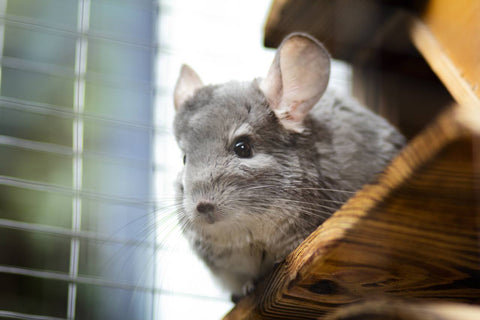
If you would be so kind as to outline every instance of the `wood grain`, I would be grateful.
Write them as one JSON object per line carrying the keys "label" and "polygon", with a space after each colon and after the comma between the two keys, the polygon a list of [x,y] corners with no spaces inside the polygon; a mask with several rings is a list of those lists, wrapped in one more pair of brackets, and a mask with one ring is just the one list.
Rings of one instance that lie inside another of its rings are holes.
{"label": "wood grain", "polygon": [[[472,41],[473,45],[466,50],[457,52],[455,48],[456,43],[451,43],[451,45],[446,47],[442,45],[439,40],[445,35],[439,32],[435,33],[423,22],[415,17],[410,20],[410,32],[411,38],[414,44],[449,91],[458,103],[465,105],[475,105],[480,106],[480,16],[479,14],[478,29],[475,39],[465,39],[463,35],[456,38]],[[461,54],[470,57],[473,53],[476,57],[476,61],[465,61],[454,54]],[[478,11],[480,14],[480,5]]]}
{"label": "wood grain", "polygon": [[429,0],[427,4],[419,14],[422,21],[426,25],[437,41],[443,52],[455,67],[463,81],[469,84],[470,90],[477,96],[477,102],[480,97],[480,1],[476,0]]}
{"label": "wood grain", "polygon": [[378,179],[375,183],[366,186],[312,234],[262,283],[252,295],[244,298],[224,319],[309,319],[325,316],[346,305],[379,298],[405,298],[417,301],[442,301],[480,303],[479,196],[480,178],[479,164],[480,108],[455,106],[447,111],[407,146]]}
{"label": "wood grain", "polygon": [[393,300],[386,300],[384,301],[375,301],[353,305],[342,309],[328,317],[324,320],[476,320],[480,319],[480,307],[466,305],[455,303],[431,303],[427,304],[409,303]]}

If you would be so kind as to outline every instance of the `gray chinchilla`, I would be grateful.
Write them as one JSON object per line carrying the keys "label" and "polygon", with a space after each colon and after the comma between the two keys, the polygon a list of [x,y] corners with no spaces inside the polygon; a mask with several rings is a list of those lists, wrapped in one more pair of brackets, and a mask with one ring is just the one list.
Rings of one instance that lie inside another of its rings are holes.
{"label": "gray chinchilla", "polygon": [[196,73],[184,64],[176,86],[174,96],[176,115],[174,122],[175,136],[184,156],[185,165],[178,179],[179,220],[184,234],[194,250],[205,262],[221,283],[235,295],[241,295],[252,288],[253,283],[268,272],[349,198],[357,190],[376,176],[404,144],[404,138],[386,121],[365,108],[352,99],[337,96],[332,92],[326,90],[330,71],[330,57],[325,48],[310,36],[297,33],[289,36],[283,41],[265,78],[246,83],[230,82],[225,84],[204,86]]}

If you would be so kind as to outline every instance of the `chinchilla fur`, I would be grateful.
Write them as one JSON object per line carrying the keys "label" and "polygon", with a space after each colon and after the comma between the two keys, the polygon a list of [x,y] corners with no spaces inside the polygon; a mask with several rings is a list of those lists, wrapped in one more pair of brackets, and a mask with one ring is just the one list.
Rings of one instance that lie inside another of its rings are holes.
{"label": "chinchilla fur", "polygon": [[268,272],[349,198],[354,192],[373,179],[388,163],[404,144],[403,136],[386,121],[348,97],[341,97],[326,89],[329,75],[330,58],[323,46],[314,39],[304,34],[293,34],[284,40],[266,77],[246,83],[236,82],[204,86],[194,71],[187,66],[183,66],[175,92],[175,104],[177,111],[174,123],[176,139],[185,156],[185,165],[178,178],[178,203],[181,208],[178,217],[184,233],[194,250],[205,262],[222,284],[235,295],[241,295],[252,288],[252,284]]}

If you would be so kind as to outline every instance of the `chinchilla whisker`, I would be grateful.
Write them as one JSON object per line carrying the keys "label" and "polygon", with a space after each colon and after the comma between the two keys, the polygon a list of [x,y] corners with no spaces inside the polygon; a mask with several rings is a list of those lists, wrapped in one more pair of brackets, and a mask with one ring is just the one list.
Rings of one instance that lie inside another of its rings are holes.
{"label": "chinchilla whisker", "polygon": [[161,233],[157,233],[156,240],[155,238],[155,243],[158,244],[160,243],[163,248],[169,241],[170,237],[177,235],[175,233],[176,231],[180,231],[180,227],[177,223],[173,223],[175,224],[172,224],[167,227],[165,227]]}
{"label": "chinchilla whisker", "polygon": [[[284,211],[285,211],[286,205],[290,209],[289,211],[293,210],[297,210],[301,208],[306,209],[313,211],[318,211],[318,207],[326,209],[331,210],[330,213],[336,211],[339,207],[328,206],[326,205],[314,204],[304,201],[288,199],[275,199],[275,201],[269,202],[264,203],[260,208],[264,210],[266,209],[275,207]],[[243,198],[239,197],[241,198],[236,198],[237,201],[251,202],[251,198],[246,198],[248,197]],[[251,206],[249,203],[249,207]]]}
{"label": "chinchilla whisker", "polygon": [[[170,220],[175,220],[175,215],[173,211],[176,211],[175,206],[165,206],[160,210],[156,210],[161,212],[164,211],[170,211],[171,213],[162,218],[163,223],[158,223],[157,219],[152,219],[152,223],[142,227],[141,229],[132,234],[129,238],[129,244],[125,244],[118,251],[118,255],[121,255],[127,248],[131,248],[128,250],[137,250],[144,244],[149,244],[148,238],[153,234],[160,232],[167,224],[163,222]],[[154,217],[153,213],[150,213],[142,215],[131,220],[123,226],[114,231],[110,236],[112,239],[124,230],[137,222],[149,217]],[[109,258],[110,262],[114,259],[116,259],[116,254],[114,254]],[[156,245],[154,243],[154,248]],[[107,263],[108,266],[108,260]]]}
{"label": "chinchilla whisker", "polygon": [[[176,213],[173,209],[169,208],[169,214],[165,215],[160,219],[154,219],[151,224],[146,226],[137,232],[135,238],[139,239],[142,243],[149,242],[148,239],[153,235],[155,235],[154,242],[155,247],[162,245],[170,232],[177,227],[177,222]],[[165,235],[165,230],[167,232]],[[158,241],[160,238],[160,242]]]}
{"label": "chinchilla whisker", "polygon": [[161,210],[158,210],[152,218],[152,223],[146,226],[142,229],[137,232],[137,235],[141,234],[146,240],[153,232],[161,232],[160,226],[165,226],[166,222],[171,222],[176,223],[176,212],[179,208],[176,206],[172,206],[170,207],[166,207]]}
{"label": "chinchilla whisker", "polygon": [[[321,210],[309,208],[306,208],[297,206],[297,207],[290,208],[290,213],[294,212],[297,213],[303,213],[308,214],[311,216],[317,216],[321,214],[325,215],[326,217],[330,216],[332,212],[330,211]],[[281,212],[285,212],[285,207],[280,205],[276,206],[270,206],[269,210],[270,209],[276,209]],[[252,208],[260,209],[260,211],[265,210],[265,208],[261,207],[256,207],[252,206]]]}
{"label": "chinchilla whisker", "polygon": [[[331,216],[332,212],[332,211],[317,210],[301,208],[297,208],[292,211],[305,216],[319,218],[319,217],[323,219],[324,220]],[[256,207],[252,206],[251,210],[248,212],[250,216],[254,216],[259,214],[263,211],[265,211],[265,208],[261,207]],[[270,210],[273,209],[273,210],[277,209],[280,212],[284,211],[284,207],[279,206],[277,207],[271,207]],[[315,219],[316,222],[319,219]]]}
{"label": "chinchilla whisker", "polygon": [[163,244],[160,251],[159,249],[156,254],[155,260],[157,265],[161,267],[157,269],[156,280],[160,288],[164,288],[163,283],[165,278],[169,276],[168,270],[170,269],[169,267],[172,262],[176,257],[179,251],[179,246],[181,242],[178,237],[183,237],[181,229],[182,225],[179,223],[177,223],[174,230],[168,235],[168,239],[172,238],[172,241],[168,241],[162,240]]}
{"label": "chinchilla whisker", "polygon": [[[295,200],[286,199],[284,200],[288,203],[295,203],[301,205],[312,206],[312,204],[308,202],[305,201]],[[325,205],[321,205],[317,203],[317,204],[314,205],[314,207],[320,207],[326,209],[334,210],[334,211],[338,210],[338,207],[329,206]]]}
{"label": "chinchilla whisker", "polygon": [[[330,198],[326,198],[324,194],[319,194],[317,199],[315,195],[310,195],[311,200],[309,204],[316,204],[319,202],[323,202],[325,207],[325,203],[329,203],[343,205],[349,197],[340,197],[337,199],[332,199],[330,194]],[[265,190],[269,192],[270,200],[267,195],[264,201],[270,201],[278,199],[278,197],[283,197],[287,194],[292,195],[292,192],[286,191],[284,189],[280,190],[273,190],[269,187],[265,187]],[[245,195],[246,191],[250,191],[253,189],[244,188],[242,193],[244,194],[243,198],[246,198],[248,194]],[[294,189],[295,193],[303,189]],[[298,199],[302,198],[302,194],[298,194]],[[246,201],[251,201],[251,198],[247,198]],[[264,188],[255,188],[261,190]],[[293,197],[291,200],[294,201]]]}
{"label": "chinchilla whisker", "polygon": [[305,190],[322,191],[331,192],[344,193],[353,194],[357,191],[344,190],[340,189],[327,188],[315,187],[299,187],[295,189],[301,190]]}
{"label": "chinchilla whisker", "polygon": [[283,199],[279,199],[279,201],[289,203],[287,204],[292,204],[292,203],[300,205],[304,205],[307,207],[321,207],[327,209],[336,210],[340,207],[338,206],[330,206],[323,204],[319,204],[318,202],[327,202],[341,204],[345,203],[342,201],[326,201],[326,199],[320,199],[319,198],[317,202],[309,201],[305,201],[292,199],[282,198]]}
{"label": "chinchilla whisker", "polygon": [[[317,191],[332,192],[341,193],[352,194],[352,195],[356,193],[356,191],[337,189],[321,187],[304,187],[293,185],[282,185],[282,189],[289,189],[302,190]],[[277,184],[267,184],[252,186],[245,186],[239,187],[242,189],[252,190],[257,189],[261,189],[278,188],[278,181]]]}
{"label": "chinchilla whisker", "polygon": [[[310,217],[319,217],[325,219],[331,216],[332,212],[330,211],[322,211],[317,209],[300,207],[296,206],[298,207],[293,208],[294,212],[306,215]],[[258,213],[259,212],[255,212],[255,210],[261,211],[265,211],[266,208],[262,206],[248,205],[250,206],[248,207],[252,209],[251,215],[255,216],[256,217]],[[278,209],[280,212],[285,211],[285,206],[277,205],[279,206],[272,205],[268,208],[271,209]],[[318,223],[316,221],[312,223]]]}
{"label": "chinchilla whisker", "polygon": [[176,199],[176,195],[173,195],[169,196],[163,196],[158,198],[147,200],[140,200],[134,202],[137,204],[147,206],[161,206],[165,203],[169,203],[175,201]]}
{"label": "chinchilla whisker", "polygon": [[175,211],[168,214],[164,214],[163,216],[159,217],[157,217],[152,225],[156,228],[157,232],[158,231],[162,230],[160,228],[166,225],[171,224],[176,224],[177,222],[177,215],[176,211]]}
{"label": "chinchilla whisker", "polygon": [[[139,223],[143,221],[148,218],[153,218],[155,214],[156,210],[151,211],[153,212],[149,212],[145,214],[140,215],[128,221],[123,225],[121,227],[117,228],[111,233],[108,236],[107,241],[116,237],[128,228],[137,223]],[[139,233],[143,233],[143,230],[141,230],[133,234],[133,239],[137,237]]]}
{"label": "chinchilla whisker", "polygon": [[181,221],[180,227],[181,231],[185,233],[188,230],[194,225],[194,219],[190,220],[187,220]]}
{"label": "chinchilla whisker", "polygon": [[[152,254],[150,260],[146,262],[146,268],[149,268],[153,261],[154,255],[153,253],[159,249],[159,246],[157,241],[152,242],[147,239],[159,230],[159,225],[158,227],[155,223],[151,225],[144,228],[143,232],[139,232],[142,236],[133,235],[128,242],[122,245],[116,250],[108,257],[105,257],[105,261],[101,264],[104,266],[100,267],[106,272],[111,269],[111,266],[115,265],[119,267],[120,272],[126,269],[129,263],[133,260],[133,256],[139,252],[146,250],[152,250]],[[137,280],[142,282],[142,277]],[[175,224],[171,225],[175,228]],[[152,243],[152,246],[148,245]],[[121,260],[122,262],[118,261],[116,260]]]}
{"label": "chinchilla whisker", "polygon": [[[323,220],[324,219],[328,218],[331,214],[327,213],[319,215],[318,212],[315,214],[312,212],[302,212],[308,216],[309,217],[303,217],[302,219],[301,215],[296,222],[293,223],[297,225],[302,229],[306,227],[305,226],[309,228],[309,229],[313,227],[317,227],[319,224],[317,219],[312,220],[311,218],[313,215],[316,219],[320,216]],[[284,235],[288,236],[288,235],[284,229],[286,227],[282,221],[276,221],[275,219],[271,219],[268,223],[274,223],[276,227],[276,230],[280,230]],[[259,223],[264,223],[266,222],[260,218],[262,217],[254,216],[258,219]]]}

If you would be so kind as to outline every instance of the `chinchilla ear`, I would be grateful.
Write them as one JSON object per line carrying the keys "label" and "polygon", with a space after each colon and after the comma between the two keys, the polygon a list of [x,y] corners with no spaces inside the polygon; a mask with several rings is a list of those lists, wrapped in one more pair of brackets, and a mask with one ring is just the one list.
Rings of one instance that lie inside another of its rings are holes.
{"label": "chinchilla ear", "polygon": [[203,86],[203,84],[200,78],[197,74],[192,68],[185,64],[182,65],[179,77],[177,80],[174,91],[174,106],[177,111],[184,102],[194,94],[196,90]]}
{"label": "chinchilla ear", "polygon": [[272,64],[265,79],[261,81],[260,88],[268,100],[270,107],[274,112],[284,127],[290,130],[301,132],[304,130],[303,121],[305,117],[311,109],[319,100],[325,91],[328,83],[330,71],[330,57],[326,49],[315,39],[305,34],[296,33],[290,35],[284,39],[278,49]]}

